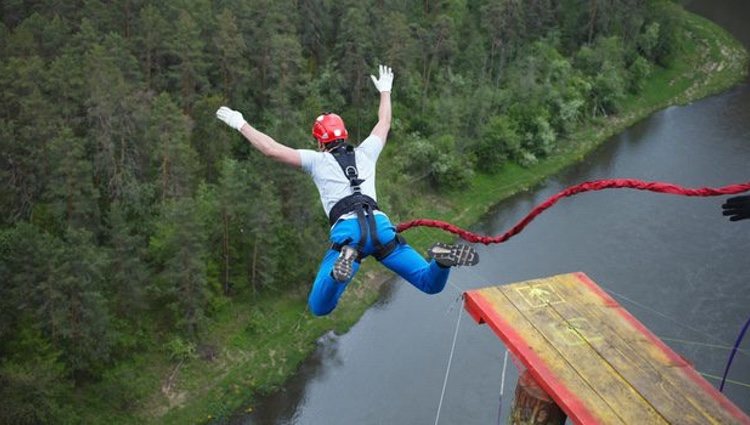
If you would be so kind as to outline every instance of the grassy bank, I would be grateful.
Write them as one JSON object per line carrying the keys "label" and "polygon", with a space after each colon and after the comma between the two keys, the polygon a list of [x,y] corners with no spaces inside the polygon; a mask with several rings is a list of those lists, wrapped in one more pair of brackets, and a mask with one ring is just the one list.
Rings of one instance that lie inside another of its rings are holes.
{"label": "grassy bank", "polygon": [[[268,292],[259,298],[240,299],[222,308],[208,331],[205,346],[194,355],[171,360],[157,348],[116,371],[132,383],[128,388],[142,402],[136,406],[123,406],[121,415],[111,411],[106,388],[94,388],[80,395],[81,405],[87,406],[83,419],[85,423],[153,423],[182,424],[215,422],[240,408],[251,410],[253,397],[274,389],[290,376],[315,347],[315,341],[327,331],[344,332],[358,320],[366,309],[377,299],[379,287],[391,275],[370,260],[345,295],[334,315],[315,319],[306,310],[307,287],[295,293]],[[657,69],[650,77],[642,94],[627,100],[623,112],[580,130],[560,143],[560,148],[553,156],[527,168],[509,164],[498,173],[477,175],[467,189],[448,193],[414,196],[412,216],[444,219],[465,227],[477,222],[498,202],[513,194],[530,188],[569,165],[578,161],[608,138],[657,110],[673,104],[683,104],[724,90],[742,80],[747,70],[747,54],[743,47],[720,28],[702,18],[685,13],[688,30],[685,49],[670,69]],[[421,249],[436,238],[446,236],[435,231],[420,231],[406,234],[411,244]]]}

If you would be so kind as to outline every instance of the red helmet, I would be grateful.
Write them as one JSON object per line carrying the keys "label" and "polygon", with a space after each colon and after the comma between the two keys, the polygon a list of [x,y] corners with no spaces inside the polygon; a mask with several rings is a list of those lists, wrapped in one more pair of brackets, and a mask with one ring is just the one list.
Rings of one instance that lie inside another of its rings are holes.
{"label": "red helmet", "polygon": [[320,142],[326,144],[341,139],[346,140],[348,137],[348,132],[345,127],[343,120],[339,115],[332,113],[324,113],[316,118],[312,130],[312,135]]}

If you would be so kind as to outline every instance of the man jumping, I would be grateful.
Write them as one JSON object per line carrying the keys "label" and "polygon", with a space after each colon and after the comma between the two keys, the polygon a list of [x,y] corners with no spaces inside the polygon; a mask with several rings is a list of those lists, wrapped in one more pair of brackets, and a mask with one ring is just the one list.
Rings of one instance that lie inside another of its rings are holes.
{"label": "man jumping", "polygon": [[356,148],[347,143],[348,133],[341,117],[333,113],[319,115],[313,124],[312,133],[318,144],[318,151],[291,148],[281,144],[248,124],[241,113],[224,106],[216,112],[216,117],[238,131],[261,153],[277,161],[302,169],[310,174],[320,194],[322,204],[331,224],[330,235],[331,247],[324,256],[307,303],[312,313],[319,316],[328,314],[335,308],[339,299],[359,268],[360,261],[371,255],[391,270],[425,293],[434,294],[442,291],[447,281],[450,267],[477,264],[479,255],[469,246],[460,244],[452,245],[436,243],[428,251],[431,261],[427,261],[404,241],[396,232],[387,215],[378,208],[375,185],[376,162],[386,142],[391,122],[391,92],[393,77],[392,69],[381,64],[378,78],[370,76],[380,95],[378,121],[367,138]]}

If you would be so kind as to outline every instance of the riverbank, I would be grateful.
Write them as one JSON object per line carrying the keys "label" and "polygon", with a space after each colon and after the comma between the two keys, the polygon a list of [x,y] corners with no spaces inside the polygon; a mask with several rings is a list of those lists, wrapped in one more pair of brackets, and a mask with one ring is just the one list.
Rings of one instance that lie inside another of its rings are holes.
{"label": "riverbank", "polygon": [[[329,328],[341,333],[354,323],[377,297],[377,284],[391,276],[369,261],[369,266],[358,281],[354,283],[336,313],[327,318],[312,318],[305,310],[306,288],[295,294],[270,293],[259,299],[238,300],[216,317],[204,350],[200,350],[196,357],[172,364],[159,353],[147,354],[130,366],[141,370],[137,379],[143,379],[143,388],[161,388],[158,394],[147,397],[137,418],[121,416],[121,422],[186,423],[209,422],[226,415],[258,393],[269,391],[283,382],[315,347],[314,341]],[[465,227],[474,223],[499,201],[512,194],[530,188],[569,165],[579,160],[609,137],[653,112],[670,104],[683,103],[723,90],[739,81],[746,70],[747,57],[744,51],[721,30],[699,18],[691,16],[689,20],[694,42],[673,69],[656,72],[642,95],[629,101],[624,113],[598,123],[596,127],[580,131],[566,141],[554,157],[528,168],[508,166],[502,172],[490,175],[478,175],[468,190],[419,198],[410,215],[447,219]],[[435,237],[444,235],[430,231],[417,231],[406,234],[412,244],[423,248]],[[395,222],[407,217],[394,217]],[[102,410],[101,417],[110,413]]]}

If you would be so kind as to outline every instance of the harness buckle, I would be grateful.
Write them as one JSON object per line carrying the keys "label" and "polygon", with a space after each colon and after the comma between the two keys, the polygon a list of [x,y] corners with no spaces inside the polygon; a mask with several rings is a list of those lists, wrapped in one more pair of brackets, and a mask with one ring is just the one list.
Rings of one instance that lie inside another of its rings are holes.
{"label": "harness buckle", "polygon": [[350,179],[356,179],[358,176],[358,172],[355,166],[349,165],[344,169],[344,171],[345,175]]}

